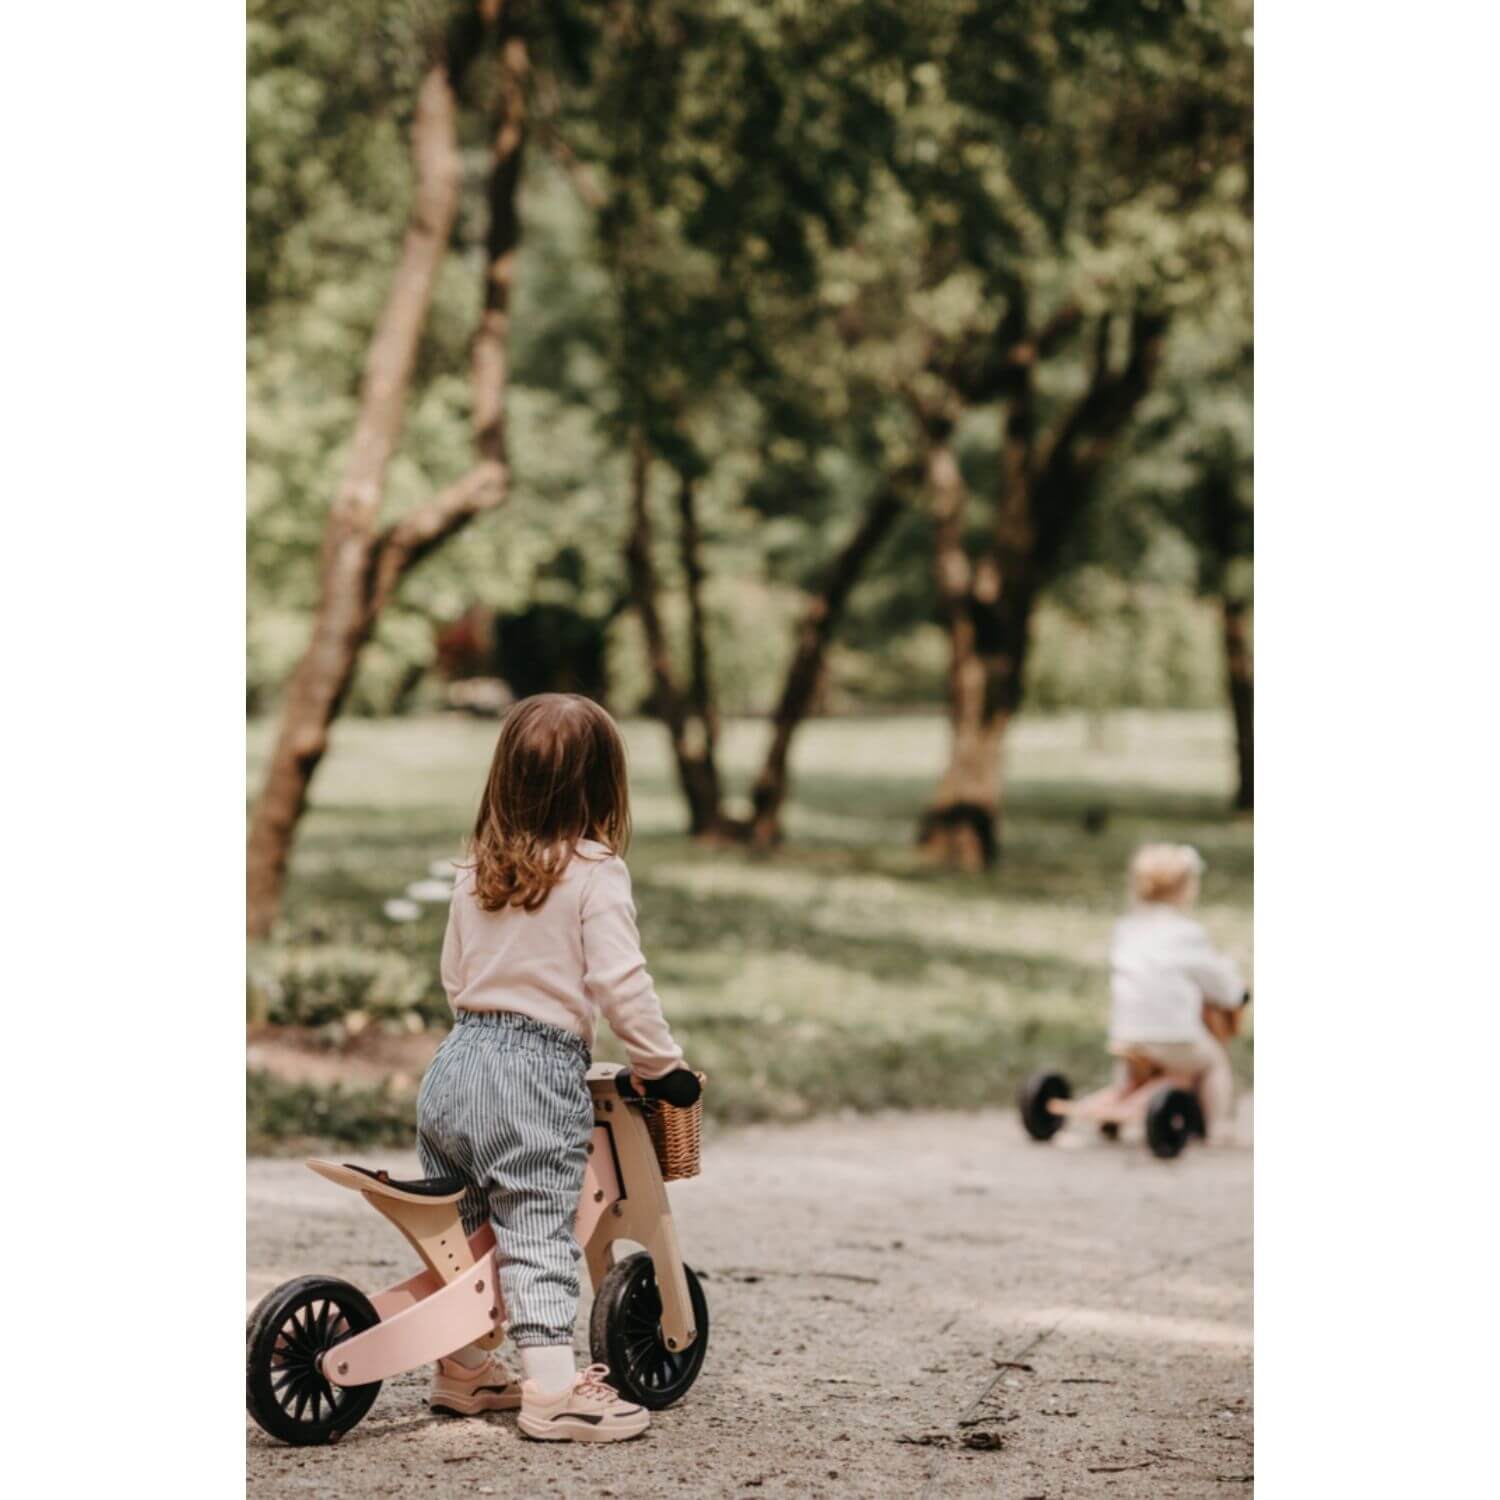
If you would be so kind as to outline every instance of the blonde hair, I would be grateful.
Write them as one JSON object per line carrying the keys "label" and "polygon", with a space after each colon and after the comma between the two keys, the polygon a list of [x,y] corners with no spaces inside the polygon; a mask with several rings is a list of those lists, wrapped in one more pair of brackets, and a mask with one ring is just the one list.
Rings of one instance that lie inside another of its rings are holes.
{"label": "blonde hair", "polygon": [[566,870],[581,839],[594,839],[613,853],[623,855],[630,837],[630,813],[624,747],[614,721],[600,705],[577,694],[541,694],[521,700],[510,709],[502,726],[470,845],[477,901],[487,911],[513,906],[532,912],[541,906]]}
{"label": "blonde hair", "polygon": [[1129,875],[1131,895],[1138,903],[1166,903],[1188,905],[1195,899],[1205,864],[1197,850],[1186,844],[1155,843],[1141,847],[1130,862]]}

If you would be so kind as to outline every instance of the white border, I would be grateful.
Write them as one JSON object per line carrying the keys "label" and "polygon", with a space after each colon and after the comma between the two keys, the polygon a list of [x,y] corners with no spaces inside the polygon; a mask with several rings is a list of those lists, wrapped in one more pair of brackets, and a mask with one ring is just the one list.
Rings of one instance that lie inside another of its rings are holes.
{"label": "white border", "polygon": [[1488,1489],[1494,1346],[1496,985],[1492,944],[1496,847],[1493,575],[1496,567],[1495,388],[1495,11],[1487,6],[1322,5],[1263,0],[1257,17],[1258,89],[1257,674],[1260,685],[1257,899],[1257,1472],[1267,1495],[1470,1495]]}
{"label": "white border", "polygon": [[6,144],[4,261],[0,303],[7,422],[0,458],[4,535],[0,623],[7,649],[3,905],[7,943],[8,1403],[6,1470],[18,1492],[224,1496],[244,1487],[240,1341],[244,1318],[243,1069],[243,17],[238,7],[177,2],[148,7],[12,5],[0,20],[0,137]]}

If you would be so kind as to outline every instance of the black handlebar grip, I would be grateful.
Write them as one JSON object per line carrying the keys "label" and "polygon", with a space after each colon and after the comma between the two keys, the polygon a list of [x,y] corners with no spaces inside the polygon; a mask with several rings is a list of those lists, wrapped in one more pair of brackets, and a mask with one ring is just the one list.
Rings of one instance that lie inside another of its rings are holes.
{"label": "black handlebar grip", "polygon": [[695,1103],[701,1095],[702,1087],[697,1075],[688,1069],[678,1069],[660,1078],[651,1080],[638,1080],[627,1067],[616,1075],[617,1090],[627,1099],[648,1099],[661,1100],[677,1107],[688,1107]]}

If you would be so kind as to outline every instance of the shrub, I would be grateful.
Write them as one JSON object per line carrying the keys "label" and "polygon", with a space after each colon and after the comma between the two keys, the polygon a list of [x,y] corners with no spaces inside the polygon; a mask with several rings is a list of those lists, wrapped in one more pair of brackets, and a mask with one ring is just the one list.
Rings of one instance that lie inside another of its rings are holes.
{"label": "shrub", "polygon": [[431,982],[429,968],[396,951],[379,951],[336,944],[271,947],[253,958],[248,977],[250,1020],[286,1025],[325,1026],[357,1010],[377,1019],[395,1019],[413,1011],[425,1015]]}
{"label": "shrub", "polygon": [[415,1103],[411,1095],[378,1089],[351,1089],[288,1082],[262,1070],[250,1070],[246,1079],[247,1117],[247,1149],[253,1153],[294,1152],[313,1142],[325,1141],[343,1145],[410,1147],[414,1144]]}

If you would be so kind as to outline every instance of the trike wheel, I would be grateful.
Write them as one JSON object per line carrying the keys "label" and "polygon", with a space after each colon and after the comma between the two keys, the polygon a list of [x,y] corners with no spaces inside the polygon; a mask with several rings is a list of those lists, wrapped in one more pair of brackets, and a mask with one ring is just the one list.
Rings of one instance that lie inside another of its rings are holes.
{"label": "trike wheel", "polygon": [[257,1306],[247,1322],[247,1410],[266,1433],[286,1443],[300,1446],[328,1443],[350,1429],[367,1413],[379,1393],[381,1382],[339,1388],[326,1379],[317,1366],[317,1358],[340,1342],[375,1325],[380,1318],[365,1295],[349,1283],[332,1277],[304,1276],[275,1288]]}
{"label": "trike wheel", "polygon": [[1151,1152],[1159,1158],[1173,1158],[1181,1152],[1189,1137],[1202,1120],[1197,1098],[1188,1091],[1178,1088],[1162,1088],[1150,1099],[1145,1122],[1146,1139]]}
{"label": "trike wheel", "polygon": [[662,1307],[651,1256],[640,1251],[617,1263],[604,1277],[595,1295],[590,1322],[591,1358],[610,1367],[609,1381],[627,1398],[651,1410],[664,1409],[682,1398],[695,1381],[703,1365],[709,1333],[708,1307],[699,1281],[692,1269],[684,1266],[696,1336],[690,1347],[676,1352],[667,1347],[660,1323]]}
{"label": "trike wheel", "polygon": [[1071,1087],[1063,1076],[1056,1073],[1039,1072],[1030,1076],[1022,1086],[1019,1097],[1019,1108],[1024,1128],[1032,1139],[1041,1142],[1049,1140],[1060,1130],[1064,1122],[1064,1118],[1047,1108],[1050,1101],[1071,1098]]}

